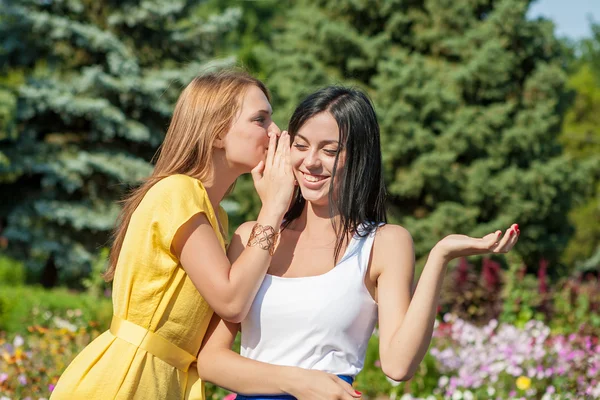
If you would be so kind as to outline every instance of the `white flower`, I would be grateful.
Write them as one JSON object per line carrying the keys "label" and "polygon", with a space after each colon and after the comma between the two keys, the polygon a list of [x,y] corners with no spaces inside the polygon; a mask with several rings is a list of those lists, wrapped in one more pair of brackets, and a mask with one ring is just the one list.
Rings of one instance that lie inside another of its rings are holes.
{"label": "white flower", "polygon": [[468,390],[466,390],[463,394],[463,399],[466,400],[473,400],[474,398],[473,393]]}
{"label": "white flower", "polygon": [[457,390],[457,392],[456,390],[452,396],[452,400],[461,400],[463,398],[462,393],[461,391]]}
{"label": "white flower", "polygon": [[23,338],[19,335],[16,335],[13,342],[14,347],[22,347],[25,342]]}
{"label": "white flower", "polygon": [[63,328],[68,330],[72,332],[76,332],[77,331],[77,327],[73,324],[66,320],[59,317],[55,317],[53,320],[54,324],[60,329]]}
{"label": "white flower", "polygon": [[400,399],[401,400],[413,400],[413,398],[410,394],[406,393],[408,394],[404,394]]}
{"label": "white flower", "polygon": [[446,376],[441,376],[439,379],[438,383],[438,387],[442,388],[446,386],[448,384],[449,380],[450,379]]}
{"label": "white flower", "polygon": [[446,322],[446,323],[455,321],[455,319],[456,319],[454,315],[450,313],[446,313],[443,317],[444,322]]}
{"label": "white flower", "polygon": [[490,397],[494,395],[495,393],[495,389],[492,387],[488,387],[487,389],[487,393]]}

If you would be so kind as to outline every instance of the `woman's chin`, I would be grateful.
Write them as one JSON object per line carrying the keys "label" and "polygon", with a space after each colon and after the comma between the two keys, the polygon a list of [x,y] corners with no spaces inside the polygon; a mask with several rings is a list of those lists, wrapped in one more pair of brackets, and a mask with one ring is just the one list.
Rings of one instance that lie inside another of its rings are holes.
{"label": "woman's chin", "polygon": [[328,193],[322,194],[324,193],[316,193],[312,191],[306,190],[302,190],[301,188],[301,192],[304,199],[314,205],[320,206],[324,206],[329,204],[329,198]]}

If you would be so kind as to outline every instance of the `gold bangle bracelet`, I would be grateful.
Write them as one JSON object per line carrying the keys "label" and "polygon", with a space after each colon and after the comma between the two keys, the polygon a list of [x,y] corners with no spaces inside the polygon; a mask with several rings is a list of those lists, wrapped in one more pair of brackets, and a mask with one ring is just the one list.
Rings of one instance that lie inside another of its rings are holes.
{"label": "gold bangle bracelet", "polygon": [[272,257],[275,251],[275,246],[277,242],[279,235],[272,226],[257,224],[254,225],[247,243],[247,247],[260,247],[261,249],[268,250],[269,253]]}

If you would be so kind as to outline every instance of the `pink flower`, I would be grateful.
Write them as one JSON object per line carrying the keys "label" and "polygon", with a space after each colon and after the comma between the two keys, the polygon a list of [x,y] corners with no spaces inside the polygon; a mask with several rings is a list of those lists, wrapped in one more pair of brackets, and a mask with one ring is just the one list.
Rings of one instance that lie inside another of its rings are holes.
{"label": "pink flower", "polygon": [[224,400],[235,400],[237,396],[236,394],[232,393],[229,394],[222,399]]}
{"label": "pink flower", "polygon": [[55,387],[55,386],[54,384],[49,384],[48,389],[51,393],[54,389]]}

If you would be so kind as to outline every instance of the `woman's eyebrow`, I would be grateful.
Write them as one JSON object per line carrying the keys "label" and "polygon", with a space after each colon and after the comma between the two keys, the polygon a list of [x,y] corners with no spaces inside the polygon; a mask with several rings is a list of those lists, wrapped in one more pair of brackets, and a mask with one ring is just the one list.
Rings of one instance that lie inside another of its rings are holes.
{"label": "woman's eyebrow", "polygon": [[268,116],[272,115],[272,110],[268,110],[262,109],[255,112],[257,114],[263,113],[264,114],[270,115]]}

